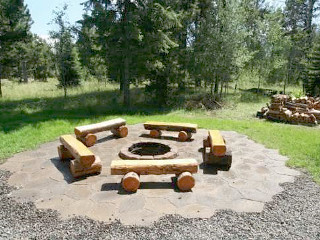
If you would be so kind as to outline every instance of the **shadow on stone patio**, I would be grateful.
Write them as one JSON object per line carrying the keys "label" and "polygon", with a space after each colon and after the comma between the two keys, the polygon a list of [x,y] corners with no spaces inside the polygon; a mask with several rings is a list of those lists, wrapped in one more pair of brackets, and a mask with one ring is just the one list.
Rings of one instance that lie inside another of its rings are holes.
{"label": "shadow on stone patio", "polygon": [[[149,134],[141,134],[139,137],[147,138],[152,139],[164,140],[175,141],[179,141],[178,137],[170,136],[162,136],[158,138],[151,137]],[[186,142],[192,142],[195,140],[192,138],[185,141]]]}
{"label": "shadow on stone patio", "polygon": [[57,169],[61,172],[63,176],[65,181],[69,184],[83,180],[87,178],[88,177],[93,176],[98,174],[90,174],[82,177],[74,178],[71,173],[70,170],[70,164],[69,160],[67,160],[61,161],[59,157],[55,157],[57,158],[51,158],[50,160]]}

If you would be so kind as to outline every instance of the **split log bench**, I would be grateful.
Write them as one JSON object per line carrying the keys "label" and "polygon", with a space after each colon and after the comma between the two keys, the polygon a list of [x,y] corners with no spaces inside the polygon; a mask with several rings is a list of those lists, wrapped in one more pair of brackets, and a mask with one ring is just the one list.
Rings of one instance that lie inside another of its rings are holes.
{"label": "split log bench", "polygon": [[178,188],[182,191],[187,191],[193,188],[195,184],[195,180],[192,174],[198,172],[198,162],[194,159],[171,159],[169,160],[116,160],[112,161],[111,166],[111,175],[124,175],[121,182],[122,186],[126,191],[131,192],[135,192],[139,188],[140,184],[140,175],[153,175],[172,174],[176,174],[177,178],[177,184]]}
{"label": "split log bench", "polygon": [[77,139],[84,143],[85,145],[89,147],[93,146],[96,142],[97,138],[95,134],[96,133],[110,130],[113,134],[114,135],[120,137],[126,137],[128,133],[128,128],[124,125],[126,125],[126,121],[125,120],[121,118],[110,120],[99,123],[88,125],[76,127],[74,130]]}
{"label": "split log bench", "polygon": [[[208,132],[208,136],[207,138],[203,140],[204,163],[216,165],[224,165],[228,167],[229,168],[231,167],[232,159],[232,153],[229,149],[228,151],[225,140],[221,134],[220,131],[216,130],[209,130]],[[206,148],[210,148],[210,152],[206,155]]]}
{"label": "split log bench", "polygon": [[149,121],[145,123],[144,122],[144,127],[146,130],[150,130],[150,136],[156,138],[161,136],[163,130],[166,131],[179,131],[178,138],[181,141],[186,141],[192,137],[192,133],[196,133],[197,131],[197,124],[183,123],[175,123],[159,122]]}
{"label": "split log bench", "polygon": [[102,166],[101,161],[99,157],[94,155],[84,144],[75,138],[71,135],[64,135],[60,137],[60,141],[63,145],[58,146],[58,153],[61,160],[65,160],[69,159],[71,160],[70,165],[70,170],[73,177],[78,177],[90,174],[99,173],[101,172]]}

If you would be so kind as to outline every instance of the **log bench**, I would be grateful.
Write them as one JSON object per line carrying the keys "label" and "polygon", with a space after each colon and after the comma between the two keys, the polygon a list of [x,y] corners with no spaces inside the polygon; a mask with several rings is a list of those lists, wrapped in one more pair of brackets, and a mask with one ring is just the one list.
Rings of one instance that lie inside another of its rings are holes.
{"label": "log bench", "polygon": [[145,123],[144,122],[144,127],[146,130],[150,130],[150,136],[156,138],[161,136],[162,134],[161,130],[162,131],[177,131],[179,132],[178,137],[179,141],[186,141],[192,137],[192,133],[196,133],[197,131],[197,124],[183,123],[175,123],[161,122],[149,121]]}
{"label": "log bench", "polygon": [[89,147],[93,146],[96,142],[97,138],[95,134],[96,133],[104,131],[111,131],[113,135],[120,137],[126,137],[128,133],[128,128],[124,125],[126,125],[126,121],[125,120],[121,118],[111,120],[102,122],[94,124],[76,127],[74,130],[77,139],[84,143],[85,145]]}
{"label": "log bench", "polygon": [[64,135],[60,137],[60,141],[63,145],[58,146],[58,153],[61,160],[67,160],[67,159],[71,160],[70,165],[70,170],[73,177],[78,177],[90,174],[96,173],[100,173],[102,168],[101,161],[99,157],[94,155],[84,144],[75,138],[71,135]]}
{"label": "log bench", "polygon": [[139,188],[140,184],[140,175],[153,175],[172,174],[176,174],[177,178],[177,184],[178,188],[182,191],[187,191],[193,188],[195,184],[195,180],[192,174],[198,172],[198,162],[194,159],[171,159],[169,160],[116,160],[112,161],[111,166],[111,175],[124,175],[121,182],[122,186],[126,191],[131,192],[135,192]]}
{"label": "log bench", "polygon": [[[208,136],[207,138],[203,140],[204,163],[216,165],[225,165],[229,168],[231,167],[232,159],[232,153],[229,149],[228,151],[227,148],[225,140],[221,134],[220,131],[216,130],[209,130],[208,132]],[[209,148],[210,150],[208,154],[206,152],[206,148]]]}

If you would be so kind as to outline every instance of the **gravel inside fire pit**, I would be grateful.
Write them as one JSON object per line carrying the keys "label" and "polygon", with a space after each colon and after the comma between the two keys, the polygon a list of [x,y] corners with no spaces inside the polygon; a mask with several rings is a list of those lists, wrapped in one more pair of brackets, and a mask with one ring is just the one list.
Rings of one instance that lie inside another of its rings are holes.
{"label": "gravel inside fire pit", "polygon": [[304,174],[297,178],[294,183],[283,183],[284,191],[274,197],[272,202],[267,203],[262,213],[237,213],[230,211],[220,211],[209,219],[188,219],[175,215],[165,216],[149,227],[124,226],[118,221],[108,224],[91,220],[87,218],[77,217],[67,220],[61,220],[56,211],[37,209],[33,203],[19,203],[10,198],[10,193],[13,189],[7,183],[10,172],[0,171],[0,239],[68,239],[222,239],[320,239],[320,188],[308,175]]}

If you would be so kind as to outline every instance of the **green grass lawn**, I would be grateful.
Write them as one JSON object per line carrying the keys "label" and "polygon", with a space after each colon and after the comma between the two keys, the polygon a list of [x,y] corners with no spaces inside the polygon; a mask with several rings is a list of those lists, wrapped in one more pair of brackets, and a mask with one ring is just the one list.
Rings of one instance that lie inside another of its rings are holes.
{"label": "green grass lawn", "polygon": [[[178,108],[156,109],[143,103],[143,98],[140,103],[136,103],[130,108],[123,108],[120,103],[117,91],[113,85],[104,86],[104,83],[89,83],[82,87],[71,90],[68,98],[64,100],[62,90],[57,90],[55,80],[51,80],[47,83],[33,83],[22,85],[9,83],[4,86],[4,98],[0,100],[0,159],[3,161],[15,153],[35,148],[42,143],[57,139],[60,134],[73,133],[74,126],[97,122],[118,117],[124,117],[130,125],[150,120],[197,123],[200,128],[212,129],[231,130],[248,135],[252,139],[270,148],[279,149],[280,153],[289,157],[288,166],[306,168],[313,176],[316,181],[320,183],[320,131],[318,127],[307,127],[276,123],[255,119],[253,114],[267,102],[269,98],[239,93],[228,96],[224,109],[212,112],[206,111],[193,111],[189,112]],[[133,89],[133,97],[137,93]]]}

